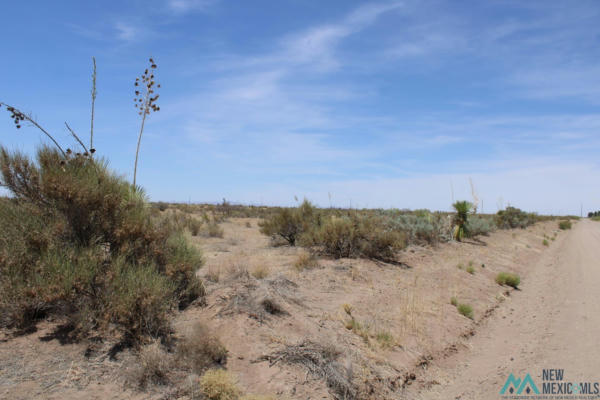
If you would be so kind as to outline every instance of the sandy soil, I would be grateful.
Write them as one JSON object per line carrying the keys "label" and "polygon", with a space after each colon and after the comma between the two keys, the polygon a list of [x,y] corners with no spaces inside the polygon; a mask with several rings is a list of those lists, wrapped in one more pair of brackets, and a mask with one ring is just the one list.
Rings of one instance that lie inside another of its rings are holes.
{"label": "sandy soil", "polygon": [[499,393],[509,374],[523,378],[528,372],[542,391],[542,369],[564,369],[565,381],[584,382],[600,382],[600,348],[598,342],[600,335],[600,318],[598,296],[600,292],[600,224],[592,221],[581,221],[574,226],[574,231],[542,255],[521,287],[485,324],[474,337],[465,344],[468,349],[438,363],[430,368],[429,379],[435,379],[442,383],[414,395],[418,399],[500,399]]}
{"label": "sandy soil", "polygon": [[[256,219],[231,219],[223,224],[224,238],[191,238],[204,252],[206,263],[199,274],[207,280],[207,306],[190,308],[175,315],[174,326],[178,335],[201,321],[215,331],[229,351],[227,369],[237,377],[240,387],[247,393],[273,395],[280,399],[329,399],[334,398],[324,380],[307,372],[302,366],[268,362],[268,356],[288,346],[307,341],[334,345],[343,352],[338,363],[347,367],[364,391],[360,398],[380,399],[407,398],[451,398],[448,393],[464,394],[465,398],[488,398],[475,390],[491,388],[489,393],[498,393],[497,383],[504,379],[502,373],[515,366],[528,367],[534,360],[545,361],[540,352],[560,347],[571,337],[558,333],[581,326],[581,334],[569,344],[572,354],[556,358],[562,368],[584,372],[596,365],[591,358],[586,365],[578,358],[597,336],[598,326],[586,307],[594,307],[592,282],[599,277],[590,266],[594,256],[598,259],[598,247],[587,255],[588,248],[598,244],[600,224],[579,222],[573,232],[558,232],[556,222],[539,223],[525,230],[499,231],[476,242],[442,244],[435,247],[411,247],[398,256],[402,264],[391,264],[355,259],[319,259],[319,267],[298,272],[293,265],[303,249],[272,246],[269,239],[259,233]],[[136,358],[128,349],[111,358],[98,348],[88,357],[83,356],[90,343],[62,343],[55,333],[58,321],[41,323],[38,331],[19,337],[0,336],[0,398],[15,399],[40,398],[109,398],[113,399],[162,398],[173,392],[168,388],[154,387],[143,393],[125,382],[126,370]],[[493,278],[502,271],[519,273],[522,278],[522,292],[497,285]],[[460,315],[450,301],[453,296],[474,308],[473,320]],[[271,314],[259,305],[267,297],[281,308],[281,313]],[[361,325],[361,331],[346,329],[351,317]],[[542,244],[545,235],[557,238],[547,247]],[[497,351],[488,355],[476,353],[484,349]],[[465,271],[470,263],[474,267],[473,275]],[[477,367],[470,358],[482,359]]]}

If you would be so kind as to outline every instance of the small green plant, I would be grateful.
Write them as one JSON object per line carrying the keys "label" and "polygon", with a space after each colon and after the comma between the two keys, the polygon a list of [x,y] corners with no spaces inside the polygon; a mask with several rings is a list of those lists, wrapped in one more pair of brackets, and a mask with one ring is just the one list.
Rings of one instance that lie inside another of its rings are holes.
{"label": "small green plant", "polygon": [[458,312],[462,315],[470,319],[473,319],[473,310],[471,306],[467,304],[459,304],[457,308]]}
{"label": "small green plant", "polygon": [[500,285],[505,285],[510,286],[516,289],[520,283],[520,278],[518,275],[510,273],[502,272],[500,272],[496,277],[495,281]]}
{"label": "small green plant", "polygon": [[467,267],[466,272],[468,272],[468,273],[473,275],[475,272],[475,268],[471,265]]}
{"label": "small green plant", "polygon": [[559,221],[559,225],[558,223],[559,229],[563,230],[567,230],[572,228],[572,224],[571,221],[567,220],[562,220],[564,221]]}
{"label": "small green plant", "polygon": [[393,336],[390,332],[386,331],[381,331],[376,334],[375,338],[382,348],[391,348],[394,346],[395,342]]}
{"label": "small green plant", "polygon": [[450,300],[450,304],[456,307],[458,306],[458,300],[457,298],[453,296]]}
{"label": "small green plant", "polygon": [[544,239],[542,243],[543,243],[544,246],[549,246],[549,243],[547,239]]}

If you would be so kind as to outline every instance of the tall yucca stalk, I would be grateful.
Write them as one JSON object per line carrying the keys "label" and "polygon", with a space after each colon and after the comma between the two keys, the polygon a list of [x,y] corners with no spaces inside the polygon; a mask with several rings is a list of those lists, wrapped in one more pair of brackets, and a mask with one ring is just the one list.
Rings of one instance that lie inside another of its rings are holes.
{"label": "tall yucca stalk", "polygon": [[135,80],[135,96],[134,100],[136,109],[139,109],[138,113],[142,118],[140,130],[138,137],[134,169],[133,184],[134,188],[136,184],[137,169],[139,153],[146,117],[150,115],[151,112],[156,112],[160,110],[160,107],[155,104],[160,94],[154,95],[155,91],[155,88],[160,88],[160,84],[156,84],[154,73],[157,66],[152,58],[149,59],[150,68],[146,68],[143,74]]}

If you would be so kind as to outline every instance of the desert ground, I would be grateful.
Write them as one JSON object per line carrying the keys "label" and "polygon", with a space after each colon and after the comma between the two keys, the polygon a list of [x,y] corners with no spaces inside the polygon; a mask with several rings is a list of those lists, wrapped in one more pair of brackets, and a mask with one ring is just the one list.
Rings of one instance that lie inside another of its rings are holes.
{"label": "desert ground", "polygon": [[[175,336],[184,334],[200,322],[218,337],[229,352],[225,366],[245,393],[280,399],[341,399],[347,378],[360,383],[354,398],[366,399],[495,399],[508,373],[540,375],[543,367],[563,368],[571,377],[597,381],[598,376],[587,376],[600,370],[600,351],[596,346],[600,331],[597,297],[600,280],[600,223],[581,219],[568,231],[559,230],[556,221],[540,222],[525,229],[499,230],[477,240],[444,243],[433,246],[411,246],[400,253],[396,263],[354,259],[334,259],[319,257],[316,264],[303,269],[294,267],[304,248],[273,245],[268,237],[259,233],[257,218],[231,218],[222,223],[223,237],[190,237],[204,254],[205,264],[199,272],[207,287],[206,304],[190,307],[178,313],[174,320]],[[72,342],[61,331],[61,320],[40,321],[36,329],[16,335],[5,332],[0,337],[0,399],[130,399],[203,398],[196,390],[198,376],[191,374],[183,379],[190,387],[177,391],[168,385],[154,385],[141,390],[129,379],[136,357],[131,349],[112,349],[109,341]],[[494,282],[499,272],[518,273],[522,280],[518,290]],[[451,302],[451,298],[472,306],[473,319],[462,316]],[[290,354],[302,355],[295,363]],[[544,238],[550,238],[548,247],[543,244]]]}

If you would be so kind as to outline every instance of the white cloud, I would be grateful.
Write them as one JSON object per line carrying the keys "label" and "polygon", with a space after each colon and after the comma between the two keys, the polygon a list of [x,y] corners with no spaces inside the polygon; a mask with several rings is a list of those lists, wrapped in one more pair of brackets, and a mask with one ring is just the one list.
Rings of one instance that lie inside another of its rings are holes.
{"label": "white cloud", "polygon": [[116,38],[122,41],[129,42],[135,41],[140,38],[143,33],[143,29],[134,24],[130,23],[126,23],[122,21],[119,21],[114,24],[114,28],[116,31]]}

